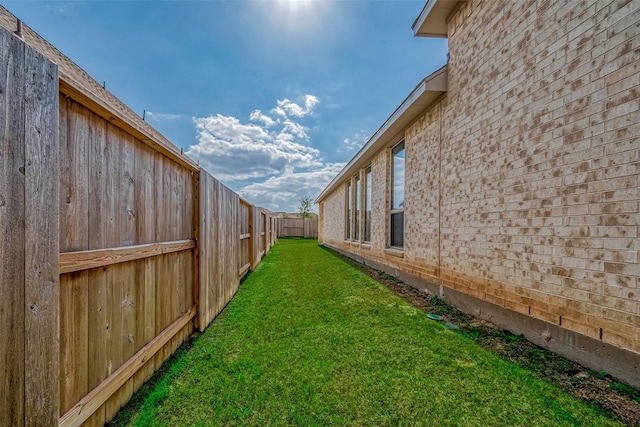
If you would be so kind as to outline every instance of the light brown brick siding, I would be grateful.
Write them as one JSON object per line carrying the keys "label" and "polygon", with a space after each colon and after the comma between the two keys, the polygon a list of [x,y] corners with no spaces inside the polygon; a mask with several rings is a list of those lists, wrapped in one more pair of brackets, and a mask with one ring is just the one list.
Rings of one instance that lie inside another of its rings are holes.
{"label": "light brown brick siding", "polygon": [[405,249],[402,257],[384,252],[387,241],[388,151],[372,155],[373,192],[372,241],[368,247],[344,241],[344,187],[337,190],[323,201],[323,242],[511,309],[636,352],[640,352],[640,274],[638,229],[640,224],[640,1],[530,1],[468,1],[457,11],[449,25],[449,92],[406,128]]}

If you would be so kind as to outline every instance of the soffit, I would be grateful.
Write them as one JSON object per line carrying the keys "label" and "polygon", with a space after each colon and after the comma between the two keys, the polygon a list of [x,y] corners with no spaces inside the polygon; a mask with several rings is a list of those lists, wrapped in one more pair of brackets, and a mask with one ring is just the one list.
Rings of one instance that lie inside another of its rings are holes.
{"label": "soffit", "polygon": [[460,0],[428,0],[420,14],[416,19],[412,27],[414,32],[414,36],[447,38],[447,28],[448,18],[456,8]]}

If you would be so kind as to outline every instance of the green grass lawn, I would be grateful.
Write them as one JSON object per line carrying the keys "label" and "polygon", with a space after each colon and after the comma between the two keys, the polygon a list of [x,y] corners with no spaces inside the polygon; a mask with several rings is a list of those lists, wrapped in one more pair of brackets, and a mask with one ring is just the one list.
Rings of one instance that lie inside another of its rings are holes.
{"label": "green grass lawn", "polygon": [[538,378],[534,374],[484,350],[468,338],[444,328],[379,284],[323,249],[313,240],[281,240],[242,285],[237,295],[206,331],[194,339],[189,348],[180,350],[160,376],[134,397],[132,408],[121,411],[117,423],[126,425],[171,426],[318,426],[341,425],[379,426],[553,426],[565,425],[604,426],[618,424],[601,413]]}

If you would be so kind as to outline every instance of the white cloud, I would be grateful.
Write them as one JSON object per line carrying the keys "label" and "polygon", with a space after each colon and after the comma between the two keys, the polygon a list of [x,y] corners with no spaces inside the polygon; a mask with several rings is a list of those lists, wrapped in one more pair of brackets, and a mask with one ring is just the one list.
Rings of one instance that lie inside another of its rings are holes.
{"label": "white cloud", "polygon": [[297,123],[291,121],[287,119],[284,122],[284,128],[282,132],[287,133],[299,138],[303,139],[308,140],[308,136],[306,132],[307,128]]}
{"label": "white cloud", "polygon": [[147,118],[153,121],[170,121],[179,119],[181,116],[177,114],[165,113],[155,113],[150,111],[146,111],[145,116],[145,118]]}
{"label": "white cloud", "polygon": [[313,109],[319,102],[318,98],[312,95],[305,95],[304,100],[304,108],[288,99],[286,99],[277,101],[277,107],[271,110],[274,113],[280,116],[285,117],[291,116],[298,117],[303,117],[311,113]]}
{"label": "white cloud", "polygon": [[276,211],[296,212],[301,198],[308,196],[314,199],[344,167],[345,163],[330,163],[310,171],[285,173],[279,176],[271,177],[262,182],[256,182],[245,186],[238,190],[243,197],[255,204]]}
{"label": "white cloud", "polygon": [[318,150],[298,142],[295,137],[305,130],[295,126],[285,126],[278,132],[271,132],[265,127],[255,124],[242,124],[238,118],[219,115],[202,118],[194,118],[198,143],[190,147],[186,154],[200,161],[200,165],[222,181],[232,181],[271,176],[291,169],[317,167],[321,165]]}
{"label": "white cloud", "polygon": [[336,150],[341,153],[344,152],[351,152],[356,151],[359,149],[368,141],[369,137],[364,135],[367,135],[363,132],[365,131],[361,131],[350,138],[345,138],[343,141],[343,145]]}
{"label": "white cloud", "polygon": [[201,166],[254,204],[276,211],[296,212],[300,198],[308,196],[315,198],[340,171],[344,165],[340,163],[325,164],[318,150],[309,145],[309,128],[304,125],[305,116],[310,115],[319,101],[314,95],[306,95],[301,106],[287,99],[277,101],[277,106],[266,113],[257,109],[251,112],[248,123],[244,123],[236,117],[218,115],[193,119],[196,130],[197,143],[189,148],[187,154],[200,162]]}
{"label": "white cloud", "polygon": [[267,127],[271,127],[276,124],[276,121],[274,120],[270,117],[264,114],[263,114],[261,110],[254,110],[250,115],[249,119],[254,122],[261,122]]}

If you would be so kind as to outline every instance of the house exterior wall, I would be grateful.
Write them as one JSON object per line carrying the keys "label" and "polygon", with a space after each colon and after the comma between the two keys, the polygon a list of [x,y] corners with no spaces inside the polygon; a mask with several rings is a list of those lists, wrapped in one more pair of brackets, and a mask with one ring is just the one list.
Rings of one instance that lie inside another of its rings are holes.
{"label": "house exterior wall", "polygon": [[635,351],[640,351],[640,304],[638,251],[640,148],[639,134],[640,118],[639,4],[635,2],[560,2],[548,1],[490,2],[466,1],[450,25],[449,93],[443,117],[443,181],[441,277],[457,289],[578,332]]}
{"label": "house exterior wall", "polygon": [[323,200],[323,243],[423,279],[632,352],[640,353],[640,240],[638,236],[640,221],[640,2],[618,1],[593,1],[569,2],[521,0],[517,1],[465,1],[449,22],[449,92],[421,113],[404,132],[406,154],[405,209],[405,245],[403,253],[387,249],[389,151],[372,153],[373,191],[372,240],[370,245],[344,241],[344,186]]}
{"label": "house exterior wall", "polygon": [[319,240],[329,242],[340,242],[344,240],[345,234],[345,218],[346,220],[345,209],[346,190],[345,186],[341,186],[324,201],[320,207],[320,211],[319,220],[321,224],[319,227],[323,232],[319,235]]}
{"label": "house exterior wall", "polygon": [[440,242],[440,184],[441,104],[437,104],[415,122],[405,133],[406,163],[405,188],[405,254],[408,261],[412,264],[419,264],[421,271],[420,277],[437,280],[439,276]]}

